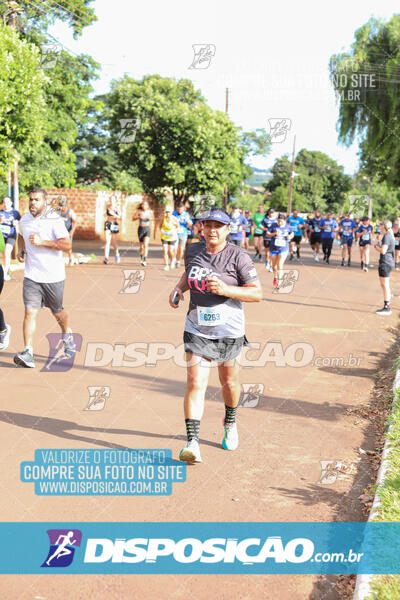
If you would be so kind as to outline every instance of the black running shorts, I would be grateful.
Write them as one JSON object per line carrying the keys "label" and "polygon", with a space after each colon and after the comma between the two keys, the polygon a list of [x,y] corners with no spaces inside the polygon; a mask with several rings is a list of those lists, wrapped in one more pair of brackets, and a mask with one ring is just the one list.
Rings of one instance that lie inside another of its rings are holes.
{"label": "black running shorts", "polygon": [[389,277],[392,269],[392,266],[385,263],[380,263],[378,269],[379,277],[383,277],[385,278]]}
{"label": "black running shorts", "polygon": [[218,362],[223,362],[231,360],[239,356],[242,350],[243,346],[250,345],[245,335],[239,338],[229,338],[225,337],[217,339],[207,338],[185,331],[183,336],[185,352],[189,352],[195,355]]}
{"label": "black running shorts", "polygon": [[150,227],[146,226],[139,226],[138,229],[138,234],[139,242],[143,242],[146,237],[150,237]]}

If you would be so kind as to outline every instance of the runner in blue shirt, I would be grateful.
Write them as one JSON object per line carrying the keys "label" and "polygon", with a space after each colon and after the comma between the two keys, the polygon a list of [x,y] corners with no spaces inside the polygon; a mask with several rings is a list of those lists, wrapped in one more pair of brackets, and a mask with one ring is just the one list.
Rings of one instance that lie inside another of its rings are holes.
{"label": "runner in blue shirt", "polygon": [[12,250],[16,242],[18,222],[21,218],[20,214],[13,206],[11,198],[5,197],[3,201],[3,207],[0,211],[0,228],[5,242],[4,257],[4,280],[7,281],[11,279],[9,272],[10,268]]}
{"label": "runner in blue shirt", "polygon": [[278,288],[282,280],[282,271],[289,249],[289,242],[293,239],[294,235],[286,221],[286,217],[282,212],[278,216],[277,222],[273,222],[266,233],[266,235],[270,240],[270,245],[269,250],[274,277],[273,282],[273,287]]}
{"label": "runner in blue shirt", "polygon": [[274,209],[270,208],[267,212],[266,217],[262,221],[259,226],[263,231],[264,233],[265,263],[265,267],[268,271],[272,272],[272,268],[270,258],[270,251],[269,251],[271,240],[267,235],[272,225],[277,222],[276,213]]}
{"label": "runner in blue shirt", "polygon": [[361,269],[368,273],[370,247],[372,242],[372,238],[373,228],[370,222],[368,217],[363,217],[361,223],[358,228],[356,234],[360,249]]}
{"label": "runner in blue shirt", "polygon": [[307,225],[310,232],[310,243],[312,248],[314,252],[314,260],[319,262],[319,252],[320,246],[322,239],[321,232],[322,232],[321,228],[322,216],[320,210],[316,209],[312,218],[308,220]]}
{"label": "runner in blue shirt", "polygon": [[291,229],[294,235],[290,245],[290,260],[293,260],[294,251],[296,250],[297,259],[300,260],[300,245],[302,237],[302,230],[304,229],[305,223],[304,219],[298,215],[298,210],[294,208],[292,215],[288,217],[287,222]]}
{"label": "runner in blue shirt", "polygon": [[240,211],[239,207],[234,204],[232,212],[230,216],[231,220],[231,226],[230,241],[238,246],[242,246],[243,235],[242,232],[244,228],[247,224],[247,220]]}
{"label": "runner in blue shirt", "polygon": [[326,218],[322,219],[321,223],[322,235],[321,233],[322,243],[322,247],[324,255],[324,260],[329,265],[329,259],[331,254],[333,242],[335,233],[338,229],[338,225],[336,219],[332,218],[332,214],[329,210],[326,214]]}
{"label": "runner in blue shirt", "polygon": [[249,251],[249,242],[252,235],[253,229],[253,219],[251,218],[251,214],[249,210],[245,210],[245,211],[244,215],[247,222],[247,225],[245,225],[244,230],[245,234],[244,243],[244,248]]}
{"label": "runner in blue shirt", "polygon": [[174,216],[176,216],[179,222],[178,238],[177,259],[176,266],[179,267],[183,255],[187,244],[188,236],[193,226],[193,222],[189,214],[185,209],[184,203],[179,203],[176,209],[173,213]]}
{"label": "runner in blue shirt", "polygon": [[357,229],[357,226],[354,220],[350,218],[350,213],[346,212],[344,217],[339,224],[340,228],[342,251],[342,257],[341,266],[344,266],[345,257],[347,248],[348,260],[347,264],[350,268],[351,264],[351,249],[353,242],[355,233]]}

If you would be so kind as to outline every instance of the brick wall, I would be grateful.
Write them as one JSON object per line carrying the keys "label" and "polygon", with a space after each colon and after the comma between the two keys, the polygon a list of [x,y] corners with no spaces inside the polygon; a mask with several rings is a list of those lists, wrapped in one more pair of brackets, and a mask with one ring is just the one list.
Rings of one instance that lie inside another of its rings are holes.
{"label": "brick wall", "polygon": [[[115,196],[122,216],[120,223],[120,229],[119,240],[125,242],[138,242],[137,235],[138,221],[133,222],[132,217],[137,207],[145,198],[153,209],[153,198],[149,195],[127,195],[121,192],[100,191],[75,189],[46,188],[49,203],[56,203],[60,197],[66,198],[70,207],[76,212],[78,224],[75,233],[75,239],[104,239],[104,227],[106,206],[111,196]],[[20,211],[21,215],[28,213],[28,197],[20,197]],[[156,227],[156,236],[152,233],[151,239],[159,241],[159,227]],[[155,207],[156,220],[159,214],[159,209]]]}

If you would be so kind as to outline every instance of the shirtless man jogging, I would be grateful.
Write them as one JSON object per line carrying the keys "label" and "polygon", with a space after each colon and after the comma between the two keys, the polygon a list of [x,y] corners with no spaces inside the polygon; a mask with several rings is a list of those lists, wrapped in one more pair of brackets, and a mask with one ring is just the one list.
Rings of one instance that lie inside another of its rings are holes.
{"label": "shirtless man jogging", "polygon": [[34,368],[33,347],[33,339],[36,327],[36,320],[37,312],[44,306],[50,308],[61,329],[65,355],[71,356],[76,352],[71,329],[68,326],[68,316],[63,307],[63,300],[65,273],[65,264],[63,258],[63,252],[69,252],[72,244],[63,220],[58,216],[49,218],[46,214],[47,200],[47,192],[40,188],[35,188],[29,194],[29,214],[24,215],[19,223],[21,231],[18,260],[24,263],[26,255],[25,271],[23,285],[23,297],[25,308],[23,331],[25,348],[22,352],[14,356],[14,363],[19,366],[29,368]]}

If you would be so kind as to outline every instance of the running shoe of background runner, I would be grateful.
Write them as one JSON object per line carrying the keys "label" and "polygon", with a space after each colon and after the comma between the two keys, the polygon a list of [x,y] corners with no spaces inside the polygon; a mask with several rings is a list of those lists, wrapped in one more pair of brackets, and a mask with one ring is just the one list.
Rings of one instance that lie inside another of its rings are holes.
{"label": "running shoe of background runner", "polygon": [[383,308],[376,311],[376,314],[379,315],[385,316],[386,315],[391,315],[392,313],[390,306],[384,306]]}
{"label": "running shoe of background runner", "polygon": [[10,338],[11,328],[7,323],[6,325],[6,330],[2,332],[0,332],[0,350],[4,350],[8,348]]}
{"label": "running shoe of background runner", "polygon": [[202,462],[198,440],[193,439],[188,442],[186,447],[180,451],[179,460],[189,463]]}
{"label": "running shoe of background runner", "polygon": [[14,363],[18,366],[26,368],[34,368],[35,366],[33,355],[26,349],[24,351],[14,356]]}
{"label": "running shoe of background runner", "polygon": [[71,358],[75,355],[76,351],[76,347],[72,334],[68,337],[69,338],[63,339],[64,351],[64,355],[70,358]]}
{"label": "running shoe of background runner", "polygon": [[223,422],[225,434],[222,443],[222,447],[226,450],[232,450],[230,451],[236,450],[239,444],[239,441],[236,423],[229,424],[225,424],[225,419]]}

